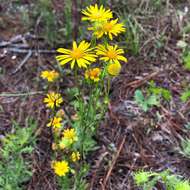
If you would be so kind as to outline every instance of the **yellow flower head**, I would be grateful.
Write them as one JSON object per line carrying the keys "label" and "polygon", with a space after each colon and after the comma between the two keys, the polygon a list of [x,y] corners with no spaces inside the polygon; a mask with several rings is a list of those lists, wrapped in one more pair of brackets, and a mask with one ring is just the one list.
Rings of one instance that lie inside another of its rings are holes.
{"label": "yellow flower head", "polygon": [[111,41],[112,39],[113,41],[113,35],[116,36],[118,36],[120,33],[125,32],[124,24],[122,23],[117,23],[118,21],[118,19],[114,19],[116,20],[112,20],[103,22],[96,24],[92,27],[89,27],[88,30],[90,30],[94,31],[94,35],[98,38],[100,38],[104,35],[108,35]]}
{"label": "yellow flower head", "polygon": [[53,117],[47,125],[48,127],[52,127],[51,126],[55,129],[56,128],[60,128],[62,124],[62,118],[60,117]]}
{"label": "yellow flower head", "polygon": [[73,152],[71,155],[71,160],[74,162],[78,161],[80,158],[80,154],[77,150],[77,152]]}
{"label": "yellow flower head", "polygon": [[94,81],[95,82],[99,81],[101,79],[99,77],[101,73],[101,69],[97,68],[93,68],[93,69],[86,70],[85,74],[85,78],[88,79],[90,79]]}
{"label": "yellow flower head", "polygon": [[86,16],[82,17],[82,20],[88,20],[92,22],[103,21],[111,19],[113,16],[113,15],[110,9],[108,9],[106,10],[103,6],[102,4],[100,7],[100,9],[96,3],[94,6],[90,5],[90,6],[85,9],[87,10],[82,10],[82,13]]}
{"label": "yellow flower head", "polygon": [[48,93],[46,98],[44,98],[44,104],[45,102],[47,107],[52,109],[56,107],[59,107],[60,105],[63,101],[63,100],[61,96],[61,94],[53,92],[49,92],[51,93]]}
{"label": "yellow flower head", "polygon": [[78,140],[78,139],[75,129],[71,128],[73,129],[65,129],[63,132],[63,139],[64,139],[68,140],[71,145],[73,142],[74,142]]}
{"label": "yellow flower head", "polygon": [[108,73],[113,76],[117,76],[120,72],[121,68],[121,66],[119,62],[117,63],[112,63],[108,65],[107,70]]}
{"label": "yellow flower head", "polygon": [[68,162],[66,161],[53,161],[52,163],[52,167],[56,175],[61,176],[65,176],[66,174],[67,172],[68,174],[70,167],[69,169]]}
{"label": "yellow flower head", "polygon": [[96,54],[102,57],[99,59],[102,60],[106,62],[113,63],[117,63],[118,65],[119,61],[122,61],[127,62],[127,59],[123,56],[121,55],[124,54],[124,50],[123,49],[119,49],[117,45],[111,46],[112,45],[107,45],[106,47],[102,45],[98,45],[96,50]]}
{"label": "yellow flower head", "polygon": [[56,56],[56,58],[60,63],[60,65],[64,65],[69,62],[71,62],[71,69],[73,69],[76,61],[79,68],[83,67],[86,68],[88,67],[86,66],[91,64],[91,63],[96,61],[96,56],[93,51],[93,48],[90,48],[90,43],[83,41],[77,46],[77,44],[74,40],[72,50],[61,48],[60,47],[57,51],[60,53],[63,53],[63,55]]}
{"label": "yellow flower head", "polygon": [[41,72],[41,76],[43,79],[47,79],[48,82],[52,82],[56,80],[59,76],[59,73],[54,70],[50,71],[49,71],[45,70],[47,71],[43,71]]}

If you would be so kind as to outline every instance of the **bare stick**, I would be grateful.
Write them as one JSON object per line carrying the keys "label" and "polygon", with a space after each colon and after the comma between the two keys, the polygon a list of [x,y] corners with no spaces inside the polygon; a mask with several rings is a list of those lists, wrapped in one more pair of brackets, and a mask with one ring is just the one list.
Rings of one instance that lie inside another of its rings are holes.
{"label": "bare stick", "polygon": [[39,94],[43,94],[45,92],[41,91],[35,91],[37,92],[32,92],[18,93],[2,93],[1,92],[0,97],[13,97],[26,96],[30,96]]}
{"label": "bare stick", "polygon": [[32,52],[31,49],[22,61],[18,66],[12,73],[13,74],[14,74],[19,71],[22,67],[27,61],[31,56],[32,54]]}
{"label": "bare stick", "polygon": [[103,183],[102,189],[105,189],[106,184],[110,176],[114,166],[117,160],[124,145],[126,139],[126,135],[125,135],[121,143],[120,144],[119,148],[115,156],[112,161],[112,163],[108,171]]}

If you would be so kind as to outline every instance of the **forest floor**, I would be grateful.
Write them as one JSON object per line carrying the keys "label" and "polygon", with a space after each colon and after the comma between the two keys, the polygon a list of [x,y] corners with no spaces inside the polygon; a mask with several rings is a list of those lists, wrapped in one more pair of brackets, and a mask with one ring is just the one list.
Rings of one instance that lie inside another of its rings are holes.
{"label": "forest floor", "polygon": [[[156,171],[162,171],[169,168],[174,174],[182,175],[185,178],[190,178],[190,159],[179,153],[181,146],[181,141],[186,138],[190,138],[190,129],[186,128],[190,121],[190,100],[182,103],[180,96],[185,89],[190,87],[190,72],[184,68],[182,61],[182,50],[177,45],[178,41],[183,39],[183,29],[189,22],[189,12],[183,15],[185,8],[188,4],[182,3],[180,4],[175,2],[164,6],[166,10],[158,10],[152,13],[149,8],[143,7],[145,12],[134,17],[137,21],[141,38],[139,42],[139,51],[135,56],[131,51],[127,52],[128,63],[123,66],[120,75],[112,80],[111,87],[111,101],[104,120],[98,130],[97,144],[99,148],[89,156],[89,162],[91,166],[90,172],[88,178],[91,190],[132,190],[138,189],[134,184],[132,176],[134,171],[142,169]],[[17,121],[21,126],[25,126],[27,117],[35,118],[38,122],[39,133],[38,137],[37,146],[32,156],[33,164],[33,175],[31,180],[27,185],[27,190],[56,190],[57,186],[53,172],[50,168],[52,135],[50,129],[46,127],[49,114],[46,110],[42,100],[44,96],[43,84],[40,78],[40,73],[42,69],[53,68],[55,53],[49,50],[45,53],[37,51],[43,49],[47,49],[47,43],[35,36],[31,35],[21,21],[21,17],[8,6],[0,5],[0,107],[0,135],[2,136],[12,130],[12,120]],[[166,88],[171,92],[172,98],[170,101],[161,100],[159,106],[152,107],[148,112],[144,112],[134,101],[134,93],[138,88],[145,92],[148,87],[152,79],[158,86]],[[30,45],[26,52],[19,51],[19,45],[26,43]],[[16,45],[11,47],[6,45],[4,47],[1,42],[9,42]],[[190,43],[190,35],[185,35],[186,42]],[[30,49],[36,49],[36,53],[30,54]],[[157,188],[161,190],[164,189],[160,183]],[[23,1],[25,6],[30,1]],[[178,11],[184,16],[181,19]],[[26,62],[22,61],[26,58]]]}

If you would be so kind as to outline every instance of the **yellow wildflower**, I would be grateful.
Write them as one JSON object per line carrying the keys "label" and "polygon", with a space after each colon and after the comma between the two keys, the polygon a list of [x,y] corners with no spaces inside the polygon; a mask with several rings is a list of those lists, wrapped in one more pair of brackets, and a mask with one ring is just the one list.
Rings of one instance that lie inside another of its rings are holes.
{"label": "yellow wildflower", "polygon": [[56,175],[61,176],[65,176],[66,174],[67,172],[68,174],[70,167],[69,169],[68,162],[66,161],[53,161],[52,163],[52,167]]}
{"label": "yellow wildflower", "polygon": [[116,20],[105,21],[105,22],[98,23],[93,26],[88,28],[88,30],[90,30],[94,31],[94,35],[98,38],[100,38],[104,35],[108,35],[111,41],[112,39],[113,41],[113,35],[116,36],[118,36],[120,33],[125,32],[124,24],[122,23],[117,23],[118,21],[118,19],[114,19]]}
{"label": "yellow wildflower", "polygon": [[65,129],[63,132],[63,136],[60,142],[59,141],[59,145],[60,149],[66,149],[64,148],[68,147],[76,141],[78,140],[78,139],[75,129]]}
{"label": "yellow wildflower", "polygon": [[77,44],[74,40],[72,50],[61,48],[60,47],[57,51],[60,53],[63,53],[63,55],[56,56],[56,58],[60,63],[60,65],[64,65],[69,62],[71,62],[71,69],[73,69],[76,61],[79,68],[83,67],[86,68],[88,67],[86,66],[91,64],[91,63],[96,61],[96,56],[93,51],[93,48],[90,48],[90,43],[83,41],[77,46]]}
{"label": "yellow wildflower", "polygon": [[103,6],[102,4],[100,7],[100,9],[96,3],[94,6],[90,5],[90,6],[85,9],[87,10],[82,10],[82,14],[86,15],[82,17],[82,20],[88,20],[92,22],[100,21],[104,21],[112,18],[113,16],[113,15],[110,9],[108,9],[106,10]]}
{"label": "yellow wildflower", "polygon": [[68,140],[70,144],[71,144],[76,141],[78,140],[78,139],[75,129],[65,129],[63,132],[63,138]]}
{"label": "yellow wildflower", "polygon": [[108,65],[107,70],[108,73],[113,76],[117,76],[119,73],[121,69],[121,66],[119,62],[117,63],[112,63]]}
{"label": "yellow wildflower", "polygon": [[41,73],[41,77],[44,79],[47,79],[48,82],[52,82],[56,80],[59,76],[59,73],[54,70],[50,71],[44,70],[46,71],[42,71]]}
{"label": "yellow wildflower", "polygon": [[46,103],[46,106],[52,109],[56,107],[59,107],[60,105],[63,101],[62,96],[61,98],[61,94],[53,92],[49,92],[51,93],[48,93],[46,98],[44,98],[44,103]]}
{"label": "yellow wildflower", "polygon": [[78,161],[80,158],[80,154],[77,150],[77,152],[73,152],[71,155],[71,160],[74,162]]}
{"label": "yellow wildflower", "polygon": [[90,79],[94,81],[95,82],[99,81],[101,79],[99,77],[101,73],[101,69],[97,68],[93,68],[93,69],[86,70],[85,74],[85,78],[88,79]]}
{"label": "yellow wildflower", "polygon": [[127,62],[127,59],[123,56],[121,55],[124,54],[124,50],[123,49],[119,49],[117,45],[111,46],[112,45],[107,45],[106,47],[102,45],[98,45],[96,50],[96,54],[101,56],[100,60],[102,60],[106,62],[112,63],[116,63],[118,64],[120,60],[126,62]]}
{"label": "yellow wildflower", "polygon": [[53,117],[47,125],[49,127],[53,126],[51,127],[55,128],[60,128],[62,125],[62,118],[60,117]]}

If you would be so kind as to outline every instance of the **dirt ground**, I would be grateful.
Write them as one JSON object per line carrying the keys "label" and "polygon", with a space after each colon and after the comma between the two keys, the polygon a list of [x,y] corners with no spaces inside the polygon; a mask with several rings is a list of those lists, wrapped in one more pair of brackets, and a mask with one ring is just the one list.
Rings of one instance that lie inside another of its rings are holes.
{"label": "dirt ground", "polygon": [[[91,190],[137,190],[132,178],[133,172],[142,169],[149,169],[155,171],[161,171],[165,169],[170,169],[174,174],[178,174],[186,178],[190,178],[190,160],[184,157],[178,153],[177,149],[180,145],[181,140],[186,137],[190,139],[190,132],[184,127],[190,120],[190,101],[182,103],[179,97],[185,86],[188,86],[190,81],[190,72],[184,69],[181,59],[181,50],[177,47],[177,43],[181,38],[181,25],[186,23],[189,16],[180,22],[177,16],[177,9],[182,10],[189,5],[184,3],[177,4],[175,2],[170,4],[168,11],[162,14],[158,11],[155,15],[147,13],[146,17],[140,16],[136,17],[142,28],[143,38],[140,45],[140,53],[134,56],[129,52],[127,53],[128,63],[122,66],[122,70],[120,75],[112,80],[111,95],[111,102],[107,113],[104,120],[98,130],[98,135],[97,140],[99,147],[97,151],[89,155],[88,161],[91,166],[90,172],[87,178],[89,182]],[[45,42],[32,35],[22,24],[19,17],[16,13],[4,14],[9,9],[0,4],[0,105],[0,136],[4,135],[8,132],[12,130],[12,120],[16,120],[21,126],[26,126],[26,118],[29,116],[35,118],[38,122],[39,133],[37,146],[32,156],[33,164],[33,175],[31,181],[26,185],[26,189],[31,190],[56,190],[57,188],[55,177],[49,166],[51,159],[51,149],[52,135],[50,130],[45,126],[49,115],[42,102],[44,91],[43,84],[39,76],[42,69],[53,68],[55,54],[53,50],[48,50]],[[166,88],[171,91],[173,99],[169,102],[162,102],[160,107],[155,107],[145,113],[135,104],[133,96],[136,89],[145,89],[150,80],[154,80],[157,84]],[[11,46],[16,49],[11,49],[7,44],[3,46],[3,42],[11,42],[12,40],[14,44],[28,44],[27,52],[19,52],[17,46]],[[35,50],[23,65],[22,64],[28,53],[30,48]],[[156,47],[161,33],[164,39],[163,43],[160,47]],[[163,184],[158,184],[157,189],[164,190]],[[47,52],[39,52],[43,49],[47,50]],[[190,44],[190,38],[187,36],[187,40]],[[22,94],[30,92],[28,95]]]}

